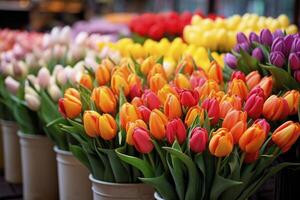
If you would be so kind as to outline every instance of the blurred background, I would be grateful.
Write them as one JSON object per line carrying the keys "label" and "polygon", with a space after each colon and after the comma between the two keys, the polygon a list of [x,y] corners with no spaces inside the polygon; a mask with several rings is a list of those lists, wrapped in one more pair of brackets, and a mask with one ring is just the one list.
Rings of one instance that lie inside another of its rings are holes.
{"label": "blurred background", "polygon": [[126,22],[126,15],[123,14],[121,20],[114,13],[128,13],[129,17],[131,13],[172,11],[200,11],[204,14],[215,13],[219,15],[228,16],[235,14],[243,14],[247,12],[256,13],[260,15],[271,16],[277,16],[283,13],[287,14],[291,21],[299,26],[300,20],[299,14],[300,10],[300,0],[0,0],[0,28],[14,28],[39,31],[43,31],[48,30],[57,25],[72,25],[81,20],[88,20],[101,18],[105,18],[119,23],[123,21]]}

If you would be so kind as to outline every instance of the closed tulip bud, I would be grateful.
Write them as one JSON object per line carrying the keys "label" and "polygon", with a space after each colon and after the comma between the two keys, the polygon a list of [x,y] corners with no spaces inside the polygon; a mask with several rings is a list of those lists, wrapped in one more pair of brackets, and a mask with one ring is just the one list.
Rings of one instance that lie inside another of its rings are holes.
{"label": "closed tulip bud", "polygon": [[234,71],[231,75],[231,81],[235,79],[240,79],[244,81],[245,82],[246,82],[246,78],[244,73],[240,71]]}
{"label": "closed tulip bud", "polygon": [[274,51],[276,52],[271,52],[270,55],[270,63],[276,66],[281,68],[282,67],[284,66],[285,62],[285,58],[283,53],[278,51]]}
{"label": "closed tulip bud", "polygon": [[273,32],[272,36],[273,34],[273,39],[275,40],[277,38],[283,38],[285,35],[282,30],[278,29],[274,32]]}
{"label": "closed tulip bud", "polygon": [[224,128],[220,128],[215,132],[213,132],[212,137],[209,143],[209,149],[212,155],[216,156],[217,157],[223,157],[227,156],[232,152],[233,148],[233,137],[230,131],[227,130],[229,129]]}
{"label": "closed tulip bud", "polygon": [[79,101],[80,99],[80,95],[79,91],[74,88],[69,88],[66,90],[65,91],[64,95],[70,95],[76,97]]}
{"label": "closed tulip bud", "polygon": [[40,101],[39,96],[31,94],[25,94],[25,101],[27,106],[30,110],[37,111],[39,110],[41,102]]}
{"label": "closed tulip bud", "polygon": [[241,136],[239,142],[239,146],[241,149],[242,150],[247,153],[254,153],[260,149],[264,142],[266,138],[266,136],[265,132],[260,125],[253,125],[247,129]]}
{"label": "closed tulip bud", "polygon": [[167,83],[166,79],[160,74],[158,73],[154,75],[150,78],[149,82],[150,90],[151,90],[156,93],[157,93],[157,91],[161,89],[163,86],[167,84]]}
{"label": "closed tulip bud", "polygon": [[196,106],[198,104],[199,100],[199,95],[197,91],[183,90],[184,91],[180,92],[180,102],[182,106],[189,107]]}
{"label": "closed tulip bud", "polygon": [[38,82],[41,88],[45,88],[48,87],[48,86],[50,82],[50,73],[48,69],[44,67],[40,69],[37,76],[38,80]]}
{"label": "closed tulip bud", "polygon": [[263,52],[261,48],[258,47],[253,50],[251,55],[253,55],[251,56],[255,58],[260,62],[262,62],[264,58],[264,56]]}
{"label": "closed tulip bud", "polygon": [[213,91],[217,92],[220,91],[220,88],[216,81],[212,80],[208,80],[201,86],[194,89],[198,92],[200,99],[201,100],[202,100],[209,96],[209,94]]}
{"label": "closed tulip bud", "polygon": [[142,120],[139,119],[133,122],[129,122],[126,127],[126,142],[130,145],[134,145],[134,143],[132,137],[133,133],[136,128],[140,128],[147,129],[147,127],[146,123]]}
{"label": "closed tulip bud", "polygon": [[256,119],[262,114],[264,102],[264,97],[261,96],[257,94],[251,94],[247,99],[244,106],[244,110],[248,113],[248,116],[254,119]]}
{"label": "closed tulip bud", "polygon": [[294,73],[294,77],[296,81],[300,83],[300,70],[296,70]]}
{"label": "closed tulip bud", "polygon": [[178,142],[180,144],[181,144],[185,141],[187,133],[186,129],[184,125],[184,124],[181,119],[177,118],[175,118],[167,123],[166,128],[166,137],[169,144],[173,144],[176,138]]}
{"label": "closed tulip bud", "polygon": [[205,151],[208,140],[208,133],[206,129],[198,127],[197,127],[192,130],[190,141],[190,147],[193,152],[197,153],[201,153]]}
{"label": "closed tulip bud", "polygon": [[264,91],[264,93],[265,97],[269,97],[272,91],[273,87],[273,83],[272,76],[268,76],[270,77],[265,77],[262,79],[261,80],[257,86],[254,87],[259,87],[263,89]]}
{"label": "closed tulip bud", "polygon": [[117,101],[113,93],[109,87],[105,86],[101,86],[99,87],[94,89],[92,93],[91,99],[95,102],[95,104],[99,110],[100,109],[102,112],[107,113],[115,113],[116,109]]}
{"label": "closed tulip bud", "polygon": [[87,110],[89,111],[85,111],[83,117],[83,123],[85,131],[88,136],[93,137],[99,136],[100,132],[99,131],[99,122],[100,114],[95,111]]}
{"label": "closed tulip bud", "polygon": [[290,68],[293,70],[300,70],[300,59],[297,55],[296,53],[291,53],[289,56],[289,60],[288,58]]}
{"label": "closed tulip bud", "polygon": [[104,114],[99,117],[99,131],[101,138],[103,138],[105,140],[109,140],[114,139],[117,133],[117,124],[114,118],[109,114]]}
{"label": "closed tulip bud", "polygon": [[246,51],[247,52],[248,52],[250,47],[249,44],[250,43],[245,42],[243,43],[238,44],[234,47],[234,51],[239,52],[242,50]]}
{"label": "closed tulip bud", "polygon": [[133,122],[139,119],[141,119],[141,115],[139,111],[136,107],[129,103],[125,103],[121,106],[120,113],[120,119],[122,128],[124,128],[125,129],[128,122]]}
{"label": "closed tulip bud", "polygon": [[264,90],[260,87],[258,87],[260,86],[256,87],[249,91],[251,92],[248,93],[247,100],[250,96],[254,95],[257,95],[263,98],[264,100],[265,98]]}
{"label": "closed tulip bud", "polygon": [[260,83],[261,79],[261,75],[257,72],[259,71],[254,71],[250,73],[246,76],[246,81],[247,85],[250,90],[256,86],[256,85]]}
{"label": "closed tulip bud", "polygon": [[237,66],[237,60],[235,56],[230,53],[227,53],[224,58],[224,62],[232,69],[235,69]]}
{"label": "closed tulip bud", "polygon": [[176,118],[180,118],[182,114],[182,112],[181,105],[179,100],[175,95],[171,94],[169,94],[164,104],[164,112],[165,114],[170,120]]}
{"label": "closed tulip bud", "polygon": [[164,85],[157,93],[157,95],[159,99],[162,104],[166,101],[168,95],[171,94],[172,94],[178,97],[179,99],[179,96],[176,90],[168,84]]}
{"label": "closed tulip bud", "polygon": [[181,89],[191,89],[191,83],[190,83],[188,78],[184,74],[178,73],[180,74],[177,74],[174,80],[174,84],[177,85],[175,86]]}
{"label": "closed tulip bud", "polygon": [[139,97],[134,97],[131,102],[131,104],[137,107],[144,105],[143,104],[143,102],[141,98]]}
{"label": "closed tulip bud", "polygon": [[51,84],[48,88],[48,92],[52,100],[56,102],[62,97],[62,93],[59,87],[55,84]]}
{"label": "closed tulip bud", "polygon": [[150,132],[154,138],[158,140],[163,140],[161,139],[165,138],[166,132],[166,126],[168,122],[167,116],[159,110],[157,109],[155,109],[152,111],[151,112],[149,120],[149,124]]}
{"label": "closed tulip bud", "polygon": [[92,78],[87,74],[83,74],[81,77],[79,82],[80,84],[88,89],[91,89],[89,90],[93,89],[93,85]]}
{"label": "closed tulip bud", "polygon": [[260,33],[260,43],[262,43],[264,45],[271,46],[272,42],[273,42],[273,38],[272,34],[269,29],[263,29]]}
{"label": "closed tulip bud", "polygon": [[295,90],[289,90],[291,91],[287,91],[284,95],[283,97],[287,102],[289,107],[289,111],[290,115],[297,114],[299,106],[299,101],[300,95],[299,91]]}
{"label": "closed tulip bud", "polygon": [[194,89],[199,86],[202,86],[205,82],[207,80],[207,76],[205,72],[203,70],[199,69],[199,70],[193,72],[193,73],[190,78],[190,82],[193,89]]}
{"label": "closed tulip bud", "polygon": [[247,164],[253,163],[254,162],[258,159],[259,155],[259,151],[257,151],[253,153],[246,153],[244,159],[244,161],[243,162]]}
{"label": "closed tulip bud", "polygon": [[293,42],[295,38],[294,39],[294,35],[291,35],[289,34],[284,37],[284,41],[287,52],[290,52]]}
{"label": "closed tulip bud", "polygon": [[20,86],[20,83],[14,79],[10,76],[9,76],[7,77],[6,77],[4,81],[5,83],[5,85],[8,91],[13,94],[16,95],[18,90]]}
{"label": "closed tulip bud", "polygon": [[202,108],[203,108],[207,111],[209,119],[210,117],[211,119],[211,124],[214,125],[218,123],[220,112],[219,103],[216,99],[212,98],[211,99],[207,99],[202,102]]}
{"label": "closed tulip bud", "polygon": [[300,50],[300,46],[299,48],[300,44],[300,38],[298,37],[296,37],[293,42],[291,48],[291,52],[299,52]]}
{"label": "closed tulip bud", "polygon": [[234,139],[234,144],[238,143],[239,140],[244,131],[247,129],[247,113],[245,112],[240,111],[236,110],[232,110],[228,112],[225,117],[222,124],[222,127],[228,129],[231,133]]}
{"label": "closed tulip bud", "polygon": [[135,97],[141,97],[143,92],[142,87],[142,82],[140,78],[135,74],[130,74],[128,77],[128,81],[130,89],[130,90],[129,94],[131,99],[133,99]]}
{"label": "closed tulip bud", "polygon": [[68,95],[70,94],[66,94],[65,93],[64,98],[60,98],[58,103],[59,105],[59,110],[62,115],[66,118],[70,118],[71,119],[75,118],[80,115],[80,114],[82,110],[82,105],[80,100],[74,96]]}
{"label": "closed tulip bud", "polygon": [[68,80],[67,73],[65,72],[69,70],[66,68],[65,69],[59,70],[56,74],[56,80],[58,84],[62,86],[66,84]]}
{"label": "closed tulip bud", "polygon": [[208,78],[214,80],[219,84],[223,82],[223,76],[222,69],[219,64],[215,61],[212,61],[208,70]]}
{"label": "closed tulip bud", "polygon": [[255,120],[253,124],[255,124],[261,126],[264,131],[265,131],[266,135],[267,136],[270,130],[270,124],[266,121],[268,120],[262,119],[259,119]]}
{"label": "closed tulip bud", "polygon": [[300,134],[300,125],[299,123],[295,123],[291,121],[287,121],[276,129],[273,133],[272,136],[272,140],[282,151],[283,152],[287,152],[291,147],[297,140]]}
{"label": "closed tulip bud", "polygon": [[156,94],[153,92],[149,90],[146,90],[144,94],[142,96],[143,105],[145,105],[147,107],[151,110],[155,109],[159,109],[160,107],[160,101]]}
{"label": "closed tulip bud", "polygon": [[232,110],[241,110],[242,108],[242,104],[241,99],[237,96],[232,96],[226,95],[221,99],[220,103],[219,108],[220,106],[220,118],[222,118],[224,119],[227,113]]}
{"label": "closed tulip bud", "polygon": [[149,153],[153,150],[154,146],[151,139],[148,131],[142,128],[136,128],[133,133],[132,137],[134,142],[134,145],[137,150],[138,151],[144,154]]}
{"label": "closed tulip bud", "polygon": [[248,38],[246,36],[243,32],[238,32],[236,36],[237,42],[240,43],[245,43],[246,42],[247,43],[248,42]]}
{"label": "closed tulip bud", "polygon": [[142,73],[147,76],[149,72],[155,64],[155,60],[153,56],[149,56],[149,57],[145,59],[142,63],[140,67]]}
{"label": "closed tulip bud", "polygon": [[110,80],[110,72],[108,68],[104,65],[100,64],[96,70],[95,75],[97,81],[100,86],[107,84]]}
{"label": "closed tulip bud", "polygon": [[145,121],[147,123],[149,122],[150,114],[151,114],[151,110],[147,107],[142,105],[143,106],[139,106],[138,109],[141,114],[143,121]]}
{"label": "closed tulip bud", "polygon": [[273,121],[282,120],[286,118],[289,114],[289,108],[287,100],[286,100],[282,97],[278,97],[275,95],[271,95],[265,102],[263,108],[263,115],[269,120]]}
{"label": "closed tulip bud", "polygon": [[255,32],[251,32],[249,35],[249,40],[251,43],[256,42],[258,43],[259,41],[259,37]]}
{"label": "closed tulip bud", "polygon": [[283,53],[284,55],[285,53],[285,48],[286,50],[285,46],[284,39],[280,37],[279,37],[277,38],[273,41],[273,42],[271,46],[271,52],[273,52],[278,51]]}
{"label": "closed tulip bud", "polygon": [[195,120],[198,115],[200,119],[200,124],[203,124],[204,120],[204,111],[201,107],[197,106],[193,106],[195,107],[191,107],[188,111],[185,118],[185,125],[186,123],[187,127],[190,127]]}
{"label": "closed tulip bud", "polygon": [[180,73],[187,74],[191,75],[193,72],[195,68],[196,67],[192,56],[188,55],[186,55],[178,64],[176,68],[175,74]]}
{"label": "closed tulip bud", "polygon": [[167,77],[164,69],[162,65],[158,63],[156,63],[151,69],[148,74],[147,77],[148,83],[150,79],[150,78],[156,74],[160,74],[164,79],[167,79]]}
{"label": "closed tulip bud", "polygon": [[236,95],[240,97],[243,102],[247,97],[248,91],[248,90],[245,82],[239,79],[235,79],[229,84],[228,93],[228,94],[232,95]]}
{"label": "closed tulip bud", "polygon": [[129,94],[130,90],[129,85],[123,74],[120,72],[116,73],[115,73],[112,75],[111,84],[112,91],[116,94],[119,95],[121,90],[123,91],[125,96],[127,96]]}

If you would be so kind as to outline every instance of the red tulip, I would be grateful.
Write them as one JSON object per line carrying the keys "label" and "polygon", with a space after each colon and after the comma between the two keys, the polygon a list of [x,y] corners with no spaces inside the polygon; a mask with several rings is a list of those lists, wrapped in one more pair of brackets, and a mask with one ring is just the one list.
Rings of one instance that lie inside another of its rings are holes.
{"label": "red tulip", "polygon": [[217,123],[219,119],[220,111],[219,102],[214,98],[210,98],[212,99],[207,99],[203,101],[202,106],[206,111],[207,109],[208,115],[209,116],[207,117],[212,118],[211,121],[212,125],[218,124]]}
{"label": "red tulip", "polygon": [[199,100],[199,95],[197,91],[183,90],[184,91],[180,92],[180,101],[182,105],[182,106],[191,107],[197,105]]}
{"label": "red tulip", "polygon": [[198,127],[197,127],[195,128],[194,128],[191,134],[190,143],[190,147],[192,151],[196,153],[200,153],[204,151],[205,151],[207,142],[208,142],[208,134],[206,129]]}
{"label": "red tulip", "polygon": [[156,94],[153,92],[149,90],[147,90],[142,96],[142,98],[143,104],[151,110],[155,109],[159,109],[160,105],[160,101]]}
{"label": "red tulip", "polygon": [[248,97],[244,106],[244,110],[248,113],[248,116],[254,119],[256,119],[262,114],[264,102],[264,98],[260,96],[259,95],[254,93],[254,94]]}
{"label": "red tulip", "polygon": [[240,79],[244,81],[245,82],[246,82],[246,78],[244,73],[240,71],[234,71],[231,75],[231,81],[235,79]]}
{"label": "red tulip", "polygon": [[169,143],[172,144],[174,143],[175,139],[177,139],[179,144],[181,144],[185,141],[187,133],[184,124],[181,119],[177,118],[168,122],[166,128],[166,136]]}
{"label": "red tulip", "polygon": [[154,146],[149,135],[148,131],[146,129],[140,128],[136,128],[133,133],[132,136],[133,142],[135,147],[139,152],[144,154],[149,153],[153,150]]}
{"label": "red tulip", "polygon": [[151,110],[147,107],[142,105],[143,106],[139,106],[138,109],[142,116],[143,122],[144,120],[147,124],[149,122],[150,114],[151,114]]}

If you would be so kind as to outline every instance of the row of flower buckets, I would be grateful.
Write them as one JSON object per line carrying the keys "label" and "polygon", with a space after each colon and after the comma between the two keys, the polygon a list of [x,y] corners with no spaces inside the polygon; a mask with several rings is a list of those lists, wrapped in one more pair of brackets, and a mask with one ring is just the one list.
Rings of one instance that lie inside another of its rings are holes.
{"label": "row of flower buckets", "polygon": [[150,187],[144,184],[118,184],[105,182],[94,179],[89,173],[86,167],[77,160],[70,152],[61,150],[53,146],[52,142],[45,136],[24,134],[18,130],[18,126],[15,122],[1,121],[2,141],[3,145],[4,171],[5,180],[10,183],[23,183],[23,199],[28,200],[36,199],[51,200],[57,199],[64,200],[87,200],[91,199],[98,200],[129,199],[127,200],[149,199],[153,199],[154,190]]}

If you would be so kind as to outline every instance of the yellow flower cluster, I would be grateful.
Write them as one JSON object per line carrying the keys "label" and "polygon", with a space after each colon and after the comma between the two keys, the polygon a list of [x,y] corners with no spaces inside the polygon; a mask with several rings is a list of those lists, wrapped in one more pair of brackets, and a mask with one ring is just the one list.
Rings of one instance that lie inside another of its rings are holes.
{"label": "yellow flower cluster", "polygon": [[270,29],[273,32],[278,29],[284,29],[288,34],[292,34],[297,32],[297,25],[291,25],[287,16],[285,15],[281,15],[276,18],[261,16],[256,15],[258,14],[249,14],[247,13],[242,16],[238,15],[234,15],[226,19],[218,18],[214,21],[210,19],[204,19],[197,15],[193,16],[192,20],[191,25],[186,26],[184,30],[183,36],[186,42],[199,46],[208,48],[212,50],[230,51],[236,43],[236,34],[239,32],[243,32],[247,35],[252,31],[258,33],[263,29],[266,28]]}
{"label": "yellow flower cluster", "polygon": [[[99,43],[100,50],[108,46],[111,50],[118,51],[122,57],[132,57],[136,59],[145,59],[148,55],[158,58],[161,56],[164,56],[164,67],[171,68],[170,70],[175,69],[176,66],[180,59],[186,55],[190,55],[194,59],[195,63],[206,71],[207,71],[210,65],[210,62],[207,49],[203,47],[199,47],[193,44],[188,45],[180,38],[176,38],[172,41],[167,40],[169,39],[164,38],[157,42],[148,38],[143,44],[136,43],[131,39],[127,38],[123,38],[115,43]],[[211,55],[223,68],[224,64],[223,59],[223,55],[216,52],[212,52]]]}

